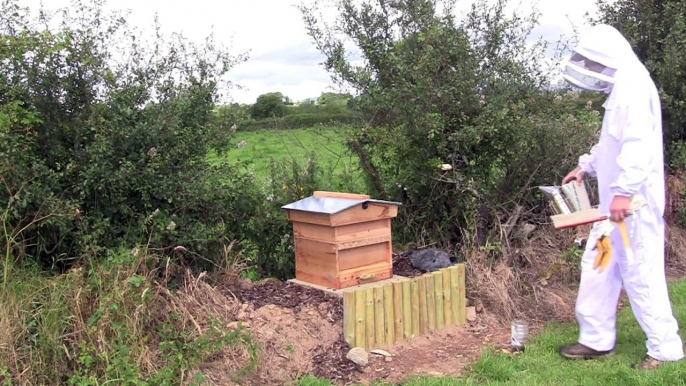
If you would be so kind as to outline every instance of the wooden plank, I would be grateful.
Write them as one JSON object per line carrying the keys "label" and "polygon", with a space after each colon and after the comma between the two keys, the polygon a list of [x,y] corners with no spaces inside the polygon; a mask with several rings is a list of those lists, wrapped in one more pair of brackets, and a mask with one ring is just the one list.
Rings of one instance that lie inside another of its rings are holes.
{"label": "wooden plank", "polygon": [[352,241],[338,242],[338,250],[341,251],[361,247],[373,245],[382,245],[389,242],[392,238],[390,234],[388,235],[376,236],[354,240]]}
{"label": "wooden plank", "polygon": [[324,241],[335,242],[336,238],[335,228],[330,227],[322,225],[303,223],[293,223],[293,233],[294,237],[299,238],[303,238],[320,241]]}
{"label": "wooden plank", "polygon": [[457,319],[460,324],[466,323],[466,297],[465,274],[465,265],[462,263],[456,265],[457,271],[458,280],[458,284],[457,288],[459,293],[457,298],[458,300],[458,311],[459,315]]}
{"label": "wooden plank", "polygon": [[563,229],[575,227],[605,220],[607,216],[602,215],[598,208],[592,208],[590,209],[582,210],[568,214],[564,214],[554,215],[550,217],[553,223],[553,227],[556,229]]}
{"label": "wooden plank", "polygon": [[361,268],[381,263],[391,264],[393,263],[387,261],[387,254],[389,243],[385,242],[380,244],[376,243],[372,245],[366,245],[351,249],[342,250],[338,252],[339,266],[339,271],[346,271],[357,268]]}
{"label": "wooden plank", "polygon": [[384,313],[383,292],[383,288],[380,286],[373,289],[374,293],[374,315],[375,337],[375,346],[385,345],[385,337],[386,335],[385,330]]}
{"label": "wooden plank", "polygon": [[337,248],[335,243],[327,242],[311,239],[300,237],[295,237],[295,241],[297,241],[298,245],[298,250],[304,254],[302,255],[312,256],[318,258],[320,254],[331,254],[336,252]]}
{"label": "wooden plank", "polygon": [[385,219],[396,218],[398,209],[397,205],[390,204],[368,203],[367,209],[364,209],[362,204],[357,205],[349,209],[331,216],[331,225],[335,227],[378,220]]}
{"label": "wooden plank", "polygon": [[445,324],[444,314],[443,297],[442,275],[440,271],[436,271],[432,273],[434,280],[434,294],[435,300],[436,322],[436,328],[439,330],[443,328]]}
{"label": "wooden plank", "polygon": [[444,325],[449,326],[453,325],[452,310],[451,302],[450,281],[450,272],[445,268],[440,270],[442,277],[442,288],[443,296],[444,312]]}
{"label": "wooden plank", "polygon": [[361,200],[367,200],[371,198],[369,195],[363,194],[344,193],[340,192],[318,191],[313,191],[313,197],[317,197],[326,198],[324,197],[333,198],[345,198]]}
{"label": "wooden plank", "polygon": [[412,329],[411,320],[411,300],[410,281],[404,281],[402,284],[402,290],[403,312],[403,336],[405,340],[411,338],[411,327]]}
{"label": "wooden plank", "polygon": [[411,280],[410,283],[411,305],[411,335],[413,338],[419,336],[419,297],[418,284],[417,280]]}
{"label": "wooden plank", "polygon": [[399,343],[403,341],[403,330],[404,332],[403,323],[402,294],[402,287],[401,289],[402,282],[392,282],[393,294],[393,301],[394,323],[394,327],[395,343]]}
{"label": "wooden plank", "polygon": [[458,271],[457,266],[454,265],[448,268],[450,283],[451,310],[451,315],[453,322],[457,325],[461,324],[459,308],[460,304],[459,299],[459,287]]}
{"label": "wooden plank", "polygon": [[305,212],[296,210],[286,210],[288,220],[293,223],[306,223],[322,225],[327,226],[332,226],[331,221],[331,217],[325,214]]}
{"label": "wooden plank", "polygon": [[296,237],[294,240],[296,244],[295,261],[296,279],[331,288],[339,288],[338,271],[338,265],[336,257],[336,250],[335,245],[323,242]]}
{"label": "wooden plank", "polygon": [[338,297],[343,297],[345,293],[350,292],[354,292],[360,289],[365,289],[369,287],[375,287],[381,285],[389,284],[395,280],[400,281],[405,280],[409,280],[408,278],[396,275],[391,278],[382,280],[377,282],[367,283],[355,286],[352,286],[340,289],[332,288],[295,279],[289,279],[288,282],[302,286],[316,289]]}
{"label": "wooden plank", "polygon": [[426,279],[423,275],[417,278],[418,295],[419,309],[419,334],[422,335],[426,334],[429,330],[428,325],[428,311],[427,302]]}
{"label": "wooden plank", "polygon": [[384,262],[364,267],[355,268],[350,270],[339,272],[339,281],[340,283],[339,288],[344,288],[367,283],[371,283],[391,278],[392,276],[392,263]]}
{"label": "wooden plank", "polygon": [[344,305],[344,329],[345,341],[352,347],[356,346],[355,335],[356,326],[355,311],[355,292],[349,292],[345,294],[343,301]]}
{"label": "wooden plank", "polygon": [[394,314],[393,301],[393,288],[392,284],[387,284],[383,286],[383,296],[385,328],[385,344],[389,345],[393,345],[395,342]]}
{"label": "wooden plank", "polygon": [[366,339],[366,348],[369,349],[373,348],[375,344],[375,325],[374,302],[374,295],[373,288],[368,288],[364,290],[365,294],[365,317]]}
{"label": "wooden plank", "polygon": [[338,242],[346,242],[366,238],[385,236],[391,236],[391,219],[382,219],[380,220],[372,221],[363,223],[359,223],[331,228],[335,230],[336,240]]}
{"label": "wooden plank", "polygon": [[319,275],[313,275],[307,272],[301,271],[297,269],[295,275],[297,280],[311,284],[329,288],[333,289],[340,288],[340,282],[339,277],[332,275],[330,281],[327,274],[326,277]]}
{"label": "wooden plank", "polygon": [[427,314],[428,328],[430,332],[436,330],[436,305],[434,287],[434,279],[433,275],[429,274],[425,274],[426,287],[427,299]]}
{"label": "wooden plank", "polygon": [[365,301],[365,290],[355,291],[355,316],[356,320],[355,341],[355,346],[357,347],[366,348],[367,346],[366,340],[365,309],[366,304]]}

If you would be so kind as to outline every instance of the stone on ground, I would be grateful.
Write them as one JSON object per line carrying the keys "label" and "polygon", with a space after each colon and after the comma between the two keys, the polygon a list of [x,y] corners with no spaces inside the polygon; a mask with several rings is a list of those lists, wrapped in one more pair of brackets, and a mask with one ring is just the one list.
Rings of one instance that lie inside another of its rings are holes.
{"label": "stone on ground", "polygon": [[357,367],[361,369],[365,368],[368,364],[368,360],[369,360],[367,351],[364,348],[356,347],[351,349],[346,356],[347,359],[354,363]]}

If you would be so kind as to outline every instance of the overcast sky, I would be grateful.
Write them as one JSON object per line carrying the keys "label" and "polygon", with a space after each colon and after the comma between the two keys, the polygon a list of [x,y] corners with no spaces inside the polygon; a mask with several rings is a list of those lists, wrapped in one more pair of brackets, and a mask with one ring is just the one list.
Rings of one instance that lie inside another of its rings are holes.
{"label": "overcast sky", "polygon": [[[240,103],[253,103],[258,95],[268,92],[280,91],[295,101],[318,96],[323,92],[330,91],[330,77],[320,64],[323,58],[315,48],[306,32],[301,14],[295,6],[302,2],[309,3],[313,0],[108,0],[108,8],[127,9],[131,11],[130,23],[141,28],[151,27],[155,12],[159,15],[160,22],[165,32],[181,32],[191,40],[200,42],[212,31],[217,40],[234,49],[236,53],[249,51],[249,60],[231,71],[230,78],[245,89],[232,91],[233,100]],[[541,12],[540,25],[534,32],[535,37],[542,36],[554,43],[563,34],[569,37],[572,33],[572,22],[579,28],[585,24],[584,13],[595,12],[595,0],[562,1],[558,0],[521,0],[520,12],[534,5]],[[64,7],[70,4],[70,0],[42,0],[49,8]],[[37,9],[41,0],[19,0],[21,5]],[[473,0],[461,0],[459,9],[467,9]]]}

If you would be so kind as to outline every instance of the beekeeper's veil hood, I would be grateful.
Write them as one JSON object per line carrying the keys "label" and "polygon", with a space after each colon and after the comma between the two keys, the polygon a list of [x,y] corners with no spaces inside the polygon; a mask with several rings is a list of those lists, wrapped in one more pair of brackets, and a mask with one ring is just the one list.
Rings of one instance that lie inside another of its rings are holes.
{"label": "beekeeper's veil hood", "polygon": [[564,65],[562,77],[573,85],[591,91],[600,91],[608,93],[612,90],[615,80],[615,75],[618,70],[635,65],[638,60],[629,43],[618,30],[608,25],[600,25],[592,26],[580,39],[576,48]]}

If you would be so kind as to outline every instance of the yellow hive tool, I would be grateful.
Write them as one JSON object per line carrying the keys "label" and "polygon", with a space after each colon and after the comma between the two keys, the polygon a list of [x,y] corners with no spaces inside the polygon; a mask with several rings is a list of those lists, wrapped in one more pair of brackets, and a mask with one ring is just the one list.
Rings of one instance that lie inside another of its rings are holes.
{"label": "yellow hive tool", "polygon": [[[616,223],[608,219],[601,222],[602,230],[601,235],[596,242],[594,249],[599,251],[594,262],[594,269],[598,269],[602,273],[607,267],[611,259],[611,245],[609,236],[616,226],[618,226],[622,235],[624,246],[627,254],[632,253],[630,242],[624,219]],[[630,215],[647,204],[647,202],[641,196],[632,197],[628,215]]]}

